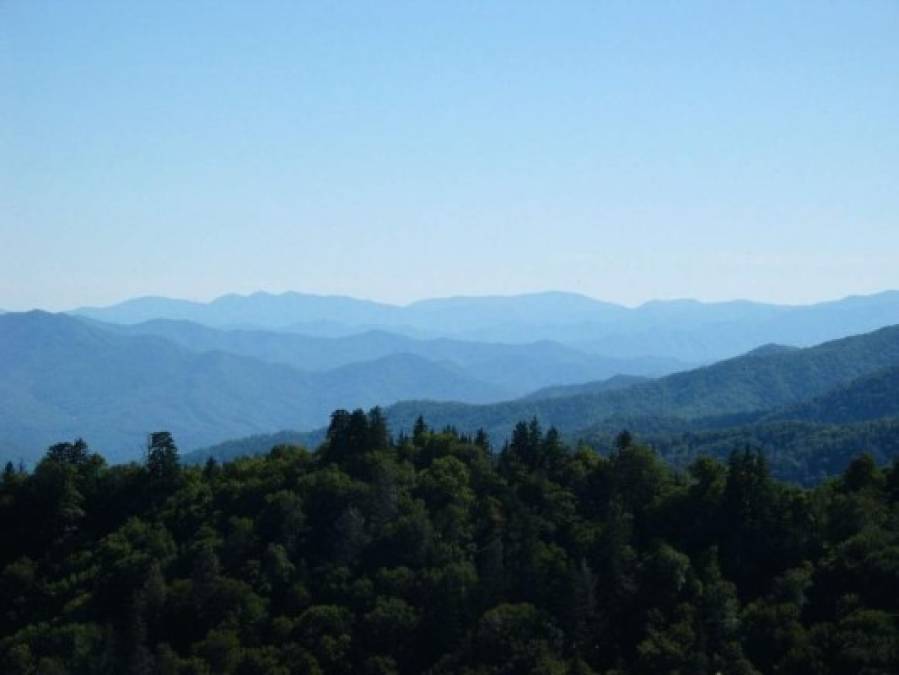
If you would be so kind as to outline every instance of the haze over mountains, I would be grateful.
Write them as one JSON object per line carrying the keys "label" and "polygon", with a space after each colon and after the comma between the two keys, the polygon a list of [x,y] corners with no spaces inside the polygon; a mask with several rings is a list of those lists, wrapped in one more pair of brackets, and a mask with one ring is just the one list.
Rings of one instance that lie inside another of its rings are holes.
{"label": "haze over mountains", "polygon": [[385,400],[397,400],[415,392],[426,398],[496,400],[504,393],[453,368],[412,355],[396,354],[359,364],[317,372],[304,372],[288,366],[219,351],[193,352],[156,336],[124,336],[63,315],[34,312],[0,316],[0,429],[4,459],[34,459],[49,443],[83,435],[115,461],[139,457],[147,433],[155,429],[171,429],[185,449],[234,437],[288,427],[309,428],[320,426],[334,408],[345,406],[371,406]]}
{"label": "haze over mountains", "polygon": [[481,406],[425,402],[404,402],[388,408],[388,415],[397,428],[409,428],[416,417],[422,415],[437,427],[450,423],[465,432],[483,428],[496,438],[507,435],[516,421],[533,417],[571,433],[611,418],[651,418],[670,417],[686,420],[755,412],[795,405],[850,383],[860,377],[888,370],[882,377],[871,378],[870,383],[882,389],[884,380],[893,381],[899,365],[899,325],[798,350],[764,350],[689,371],[622,388],[609,388],[603,381],[593,386],[574,386],[567,397],[556,392],[549,398],[525,399]]}
{"label": "haze over mountains", "polygon": [[[600,382],[549,388],[517,400],[485,405],[421,401],[404,401],[385,409],[392,429],[409,431],[419,415],[434,429],[450,426],[465,434],[483,428],[497,442],[504,440],[519,421],[537,418],[544,427],[553,425],[571,440],[582,439],[599,449],[608,449],[619,431],[629,429],[655,445],[667,460],[683,465],[700,452],[721,456],[748,445],[771,452],[774,472],[785,479],[810,483],[843,470],[847,462],[863,449],[872,453],[878,461],[888,461],[899,452],[899,325],[803,349],[767,345],[740,357],[658,379],[619,377]],[[200,461],[209,456],[225,459],[241,454],[264,452],[280,441],[315,445],[325,437],[323,428],[316,433],[291,434],[235,440],[188,455],[190,461]]]}
{"label": "haze over mountains", "polygon": [[[517,420],[535,415],[569,434],[598,431],[590,425],[636,417],[646,429],[678,428],[662,419],[688,420],[797,406],[883,368],[899,365],[896,332],[888,330],[808,350],[796,348],[899,323],[899,293],[889,292],[803,307],[789,307],[743,302],[705,304],[692,301],[656,301],[632,309],[573,294],[550,293],[505,297],[432,299],[401,307],[349,298],[297,294],[229,296],[207,303],[144,297],[107,308],[82,308],[69,314],[7,313],[0,316],[0,453],[3,459],[35,459],[51,442],[83,436],[114,461],[138,458],[148,430],[172,430],[184,451],[256,434],[259,443],[278,430],[311,431],[323,428],[332,409],[386,405],[395,428],[408,428],[419,413],[436,426],[450,423],[466,430],[483,426],[500,441]],[[891,382],[889,373],[863,386],[869,388]],[[725,358],[731,359],[702,369],[694,366]],[[889,399],[880,408],[891,411]]]}
{"label": "haze over mountains", "polygon": [[766,343],[806,346],[899,322],[899,291],[889,291],[874,295],[853,297],[806,306],[785,306],[742,301],[709,304],[691,300],[651,301],[633,309],[571,293],[552,292],[512,296],[459,297],[425,300],[401,306],[337,296],[322,296],[298,293],[237,295],[225,295],[207,304],[162,298],[140,298],[103,308],[80,308],[75,313],[107,322],[131,324],[158,319],[180,319],[215,327],[262,328],[334,337],[376,329],[418,337],[446,337],[489,342],[522,343],[551,339],[605,357],[627,358],[647,356],[671,358],[690,363],[702,363],[735,356]]}
{"label": "haze over mountains", "polygon": [[479,343],[442,339],[425,341],[376,331],[338,339],[262,331],[224,331],[182,321],[157,320],[133,326],[115,325],[59,314],[28,312],[0,316],[0,459],[33,461],[51,442],[83,435],[115,461],[139,457],[147,431],[164,428],[173,432],[185,450],[237,437],[283,429],[316,429],[326,422],[331,411],[343,407],[384,405],[408,398],[476,402],[497,401],[515,397],[550,383],[609,377],[622,371],[656,375],[685,367],[675,360],[662,358],[608,359],[549,342],[510,345]]}
{"label": "haze over mountains", "polygon": [[212,328],[191,322],[159,319],[133,325],[116,326],[100,324],[104,328],[132,335],[155,335],[196,351],[222,351],[260,359],[267,362],[285,364],[304,370],[325,370],[399,354],[415,355],[443,365],[462,369],[471,377],[493,385],[492,395],[515,397],[554,383],[567,383],[606,378],[619,373],[659,375],[687,368],[688,364],[666,357],[610,358],[588,353],[551,341],[511,344],[476,342],[447,338],[421,339],[379,330],[367,330],[361,333],[331,338],[276,331],[236,329],[226,330]]}

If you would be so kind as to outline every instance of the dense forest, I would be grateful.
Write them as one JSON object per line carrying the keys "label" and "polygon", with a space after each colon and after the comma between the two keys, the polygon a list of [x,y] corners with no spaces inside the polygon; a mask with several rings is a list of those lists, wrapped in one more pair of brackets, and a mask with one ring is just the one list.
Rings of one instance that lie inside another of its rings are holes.
{"label": "dense forest", "polygon": [[[638,435],[641,440],[652,447],[666,463],[685,469],[701,455],[725,460],[735,450],[751,447],[764,453],[773,476],[781,480],[811,487],[843,472],[862,449],[870,454],[878,464],[887,464],[899,455],[899,418],[893,417],[850,424],[830,424],[800,421],[785,421],[754,423],[728,427],[669,432],[665,420],[658,420],[659,429]],[[584,435],[585,442],[595,449],[606,452],[614,447],[617,432],[612,431],[611,421]],[[638,421],[645,426],[653,421],[644,419]]]}
{"label": "dense forest", "polygon": [[31,472],[7,464],[0,486],[0,672],[13,674],[102,673],[226,674],[359,673],[503,674],[552,673],[889,673],[899,671],[899,462],[880,468],[870,455],[856,456],[841,475],[811,489],[780,483],[771,477],[765,457],[748,449],[733,452],[725,462],[698,455],[683,469],[671,468],[623,431],[607,455],[563,444],[555,429],[542,430],[537,422],[519,423],[503,448],[490,448],[486,435],[430,429],[419,419],[410,435],[391,438],[381,411],[335,411],[324,444],[315,452],[284,444],[261,456],[184,466],[170,433],[152,434],[143,463],[110,466],[82,442],[54,444]]}

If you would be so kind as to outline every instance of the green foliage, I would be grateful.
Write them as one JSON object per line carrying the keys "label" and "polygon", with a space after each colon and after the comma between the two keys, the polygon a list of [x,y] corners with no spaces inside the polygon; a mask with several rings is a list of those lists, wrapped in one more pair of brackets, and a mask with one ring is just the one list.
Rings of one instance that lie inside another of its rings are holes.
{"label": "green foliage", "polygon": [[108,466],[81,442],[54,445],[30,474],[9,467],[0,483],[0,519],[7,542],[0,550],[0,673],[318,674],[323,673],[474,675],[641,673],[888,673],[899,668],[899,463],[883,469],[872,456],[855,456],[841,476],[811,489],[776,482],[763,456],[744,449],[730,453],[726,465],[710,457],[693,458],[686,473],[675,472],[630,435],[620,435],[608,457],[566,446],[552,428],[544,433],[535,419],[518,425],[509,444],[494,456],[483,439],[417,424],[412,437],[391,438],[381,412],[337,411],[325,442],[317,453],[281,444],[264,455],[199,466],[181,465],[171,435],[153,434],[145,465]]}
{"label": "green foliage", "polygon": [[[885,463],[899,457],[899,418],[886,418],[876,420],[840,425],[803,421],[782,421],[760,422],[725,428],[676,432],[658,432],[642,434],[640,440],[653,446],[662,458],[677,467],[686,467],[697,457],[710,456],[725,460],[731,452],[749,447],[764,452],[773,473],[779,479],[809,486],[817,484],[844,471],[854,457],[863,451],[871,454],[878,463]],[[598,448],[612,448],[611,434],[587,434],[587,440]]]}

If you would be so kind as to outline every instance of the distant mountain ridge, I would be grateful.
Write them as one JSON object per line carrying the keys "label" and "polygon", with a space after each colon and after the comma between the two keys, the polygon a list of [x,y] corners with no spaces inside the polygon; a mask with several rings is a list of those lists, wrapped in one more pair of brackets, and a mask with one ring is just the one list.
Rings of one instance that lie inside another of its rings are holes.
{"label": "distant mountain ridge", "polygon": [[159,319],[134,325],[95,324],[101,328],[129,335],[155,335],[196,351],[221,351],[260,359],[272,363],[281,363],[309,371],[325,370],[381,358],[397,353],[412,354],[435,362],[453,364],[473,378],[490,384],[506,394],[506,398],[514,398],[546,386],[602,379],[621,374],[656,376],[687,369],[688,365],[672,359],[647,357],[626,359],[615,359],[585,353],[552,341],[515,344],[487,343],[440,338],[427,340],[383,331],[369,331],[347,336],[330,338],[264,330],[228,330],[213,328],[190,322]]}
{"label": "distant mountain ridge", "polygon": [[422,323],[427,330],[440,330],[431,327],[476,320],[478,314],[489,313],[492,321],[505,322],[526,319],[535,314],[557,321],[575,322],[599,310],[608,318],[617,319],[629,310],[625,307],[603,302],[574,293],[549,292],[508,296],[455,297],[423,300],[400,306],[343,296],[309,294],[289,291],[281,294],[258,292],[249,295],[227,294],[207,303],[159,297],[137,298],[107,307],[82,307],[71,312],[114,323],[137,323],[159,318],[190,320],[207,325],[229,326],[244,325],[283,329],[299,322],[331,322],[365,326],[383,326]]}
{"label": "distant mountain ridge", "polygon": [[609,391],[626,388],[638,384],[648,382],[651,378],[635,375],[622,374],[603,380],[567,385],[560,385],[542,388],[535,391],[521,398],[528,400],[535,400],[565,397],[585,393],[595,393],[601,391]]}
{"label": "distant mountain ridge", "polygon": [[760,356],[781,353],[790,353],[800,348],[792,346],[770,343],[761,346],[749,351],[746,355]]}
{"label": "distant mountain ridge", "polygon": [[173,432],[184,450],[232,438],[293,427],[314,428],[321,426],[334,408],[376,405],[405,398],[411,391],[432,399],[480,398],[485,401],[503,399],[506,391],[472,378],[452,365],[441,364],[410,354],[393,354],[359,364],[317,372],[304,372],[288,366],[219,351],[192,352],[158,336],[117,334],[65,315],[32,312],[5,314],[0,319],[0,460],[33,459],[52,443],[83,436],[114,461],[139,458],[147,432],[163,429]]}
{"label": "distant mountain ridge", "polygon": [[[810,334],[852,331],[854,326],[881,323],[899,315],[899,292],[887,292],[804,307],[786,307],[745,302],[703,304],[695,301],[657,301],[632,309],[573,294],[556,293],[428,300],[402,307],[349,298],[297,294],[225,296],[209,304],[146,297],[120,306],[65,315],[18,313],[0,315],[0,436],[5,457],[38,452],[51,442],[84,434],[113,459],[136,456],[146,431],[164,427],[174,432],[185,450],[282,429],[320,429],[333,409],[385,405],[394,429],[408,429],[420,413],[436,427],[450,424],[468,432],[484,426],[495,438],[504,439],[516,421],[535,416],[570,436],[618,420],[642,420],[657,431],[689,428],[702,419],[715,427],[747,423],[794,408],[818,424],[834,418],[825,416],[866,394],[871,415],[889,414],[893,407],[892,368],[899,368],[898,326],[803,347]],[[738,332],[749,345],[744,354],[701,368],[665,375],[684,366],[671,356],[609,357],[585,351],[619,339],[636,353],[642,344],[676,352],[709,354],[739,346],[731,337]],[[316,324],[348,326],[350,333],[337,337],[310,336],[293,331],[293,326]],[[428,329],[439,335],[516,334],[512,342],[478,342],[469,338],[412,336]],[[147,313],[169,313],[183,316],[132,323]],[[372,330],[342,321],[389,323],[389,328]],[[279,328],[247,328],[261,322],[276,322]],[[860,391],[852,381],[870,376]],[[123,321],[110,325],[92,314]]]}
{"label": "distant mountain ridge", "polygon": [[419,414],[438,427],[451,423],[464,432],[483,427],[497,439],[507,436],[516,422],[536,416],[545,425],[554,425],[569,435],[613,417],[671,417],[685,420],[769,410],[804,402],[863,376],[884,369],[899,366],[899,326],[892,326],[866,334],[842,339],[803,349],[744,355],[708,366],[619,389],[608,390],[603,382],[578,387],[575,394],[542,399],[524,399],[485,405],[405,401],[388,408],[388,416],[396,429],[408,429]]}
{"label": "distant mountain ridge", "polygon": [[550,292],[508,296],[456,297],[425,300],[402,306],[338,296],[324,296],[291,292],[279,294],[226,295],[207,303],[153,297],[133,299],[110,307],[79,308],[72,313],[108,322],[132,324],[158,319],[187,320],[209,326],[293,330],[323,336],[341,336],[377,329],[419,337],[444,337],[479,341],[514,343],[553,340],[608,357],[625,358],[648,356],[672,358],[688,362],[707,362],[735,356],[768,342],[804,346],[868,331],[899,322],[899,291],[889,291],[869,296],[857,296],[805,306],[786,306],[743,301],[704,303],[693,300],[650,301],[633,309],[572,293]]}
{"label": "distant mountain ridge", "polygon": [[[408,431],[419,414],[433,429],[451,425],[466,434],[484,427],[496,445],[504,442],[516,422],[536,417],[544,427],[554,425],[571,440],[585,439],[601,448],[609,445],[620,430],[629,429],[660,447],[667,459],[681,464],[699,452],[726,453],[743,443],[762,444],[765,449],[776,452],[777,472],[784,478],[831,475],[843,469],[848,458],[868,447],[881,459],[897,455],[899,441],[892,436],[899,425],[899,325],[803,349],[765,347],[724,362],[646,382],[630,383],[627,377],[569,387],[554,387],[518,400],[478,406],[448,402],[403,401],[385,409],[393,432]],[[209,456],[231,457],[240,452],[253,454],[269,450],[273,436],[241,439],[196,453],[192,460],[199,461]],[[323,428],[302,438],[307,443],[325,437]],[[818,458],[809,455],[819,442],[829,455]],[[790,469],[794,458],[804,469]]]}

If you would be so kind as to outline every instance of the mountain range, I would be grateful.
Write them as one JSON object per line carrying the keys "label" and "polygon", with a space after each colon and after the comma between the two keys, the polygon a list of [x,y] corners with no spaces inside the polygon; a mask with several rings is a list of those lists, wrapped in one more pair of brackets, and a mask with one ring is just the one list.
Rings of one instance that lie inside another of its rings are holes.
{"label": "mountain range", "polygon": [[[838,472],[861,450],[870,450],[879,461],[888,461],[899,453],[899,325],[807,348],[765,345],[735,359],[653,380],[622,376],[603,381],[565,387],[551,387],[517,400],[485,405],[469,405],[449,402],[405,401],[385,409],[392,430],[408,432],[419,415],[434,429],[451,426],[466,434],[484,428],[495,442],[503,442],[518,421],[537,418],[544,427],[554,425],[571,441],[582,439],[599,449],[610,449],[618,432],[627,428],[657,447],[665,458],[680,466],[700,453],[723,455],[750,444],[770,452],[776,473],[782,478],[809,483]],[[210,456],[221,458],[264,452],[278,442],[287,442],[290,437],[256,436],[197,451],[188,458],[195,462]],[[290,440],[315,445],[324,438],[324,430]]]}
{"label": "mountain range", "polygon": [[751,413],[798,404],[850,383],[859,377],[899,365],[899,325],[801,349],[765,349],[704,367],[621,388],[609,388],[606,382],[574,386],[568,396],[556,389],[548,398],[528,398],[486,405],[406,401],[387,408],[389,417],[396,429],[408,429],[419,415],[438,428],[452,424],[464,432],[483,428],[496,438],[507,437],[516,421],[535,417],[568,433],[574,433],[610,418],[647,418],[670,417],[686,420]]}
{"label": "mountain range", "polygon": [[469,376],[493,386],[490,395],[501,394],[507,398],[517,397],[549,385],[607,378],[620,373],[648,376],[655,376],[686,369],[689,365],[671,358],[659,357],[610,358],[588,353],[549,340],[511,344],[478,342],[444,338],[422,339],[380,330],[367,330],[361,333],[336,337],[324,337],[257,329],[218,329],[187,321],[159,319],[132,325],[95,324],[102,328],[129,335],[154,335],[195,351],[222,351],[311,371],[326,370],[400,354],[413,355],[466,372]]}
{"label": "mountain range", "polygon": [[375,405],[388,400],[398,401],[414,392],[426,398],[497,400],[505,392],[472,378],[450,364],[439,364],[411,354],[393,354],[359,364],[314,372],[220,351],[195,352],[156,336],[119,334],[64,315],[31,312],[6,314],[0,318],[0,454],[3,459],[31,461],[53,442],[83,436],[114,461],[139,458],[147,433],[162,428],[173,432],[186,449],[235,437],[290,427],[313,428],[322,425],[334,408]]}
{"label": "mountain range", "polygon": [[[35,312],[0,314],[0,458],[32,461],[52,442],[83,436],[115,462],[139,457],[149,430],[172,430],[184,451],[231,442],[230,448],[259,449],[280,431],[283,438],[318,439],[332,409],[384,405],[393,429],[408,429],[419,414],[437,428],[451,424],[466,432],[483,427],[500,443],[518,420],[536,417],[571,437],[599,438],[625,426],[641,433],[672,434],[787,421],[814,424],[848,424],[897,414],[893,384],[899,372],[899,328],[880,328],[899,321],[899,293],[888,292],[805,307],[790,307],[743,302],[707,304],[690,301],[655,301],[632,309],[572,294],[548,293],[523,296],[437,299],[399,306],[354,299],[300,294],[227,296],[207,304],[148,297],[106,308],[82,309],[66,314]],[[740,354],[697,367],[673,354],[707,357],[737,350],[749,344]],[[840,337],[809,348],[805,342],[834,334]]]}
{"label": "mountain range", "polygon": [[35,311],[0,315],[0,460],[32,460],[56,440],[85,436],[114,461],[139,457],[147,432],[162,428],[172,431],[185,449],[280,429],[315,429],[325,423],[333,409],[384,405],[408,398],[485,402],[509,399],[554,382],[573,382],[625,372],[656,375],[686,367],[671,358],[608,359],[549,342],[505,345],[444,339],[424,340],[377,331],[337,338],[323,338],[286,332],[216,329],[182,320],[156,320],[134,325],[110,324],[69,315]]}
{"label": "mountain range", "polygon": [[134,324],[157,319],[185,320],[213,327],[266,329],[332,337],[350,335],[370,330],[382,330],[415,337],[436,338],[443,337],[484,342],[521,343],[550,340],[611,358],[662,357],[690,363],[706,363],[735,356],[767,342],[806,346],[899,322],[899,291],[888,291],[874,295],[858,296],[804,306],[777,305],[745,301],[704,303],[693,300],[653,301],[631,308],[571,293],[551,292],[511,296],[457,297],[425,300],[402,306],[338,296],[323,296],[291,292],[280,294],[227,295],[206,303],[155,297],[138,298],[108,307],[84,307],[72,311],[76,314],[112,323]]}

